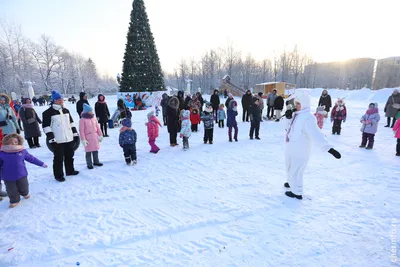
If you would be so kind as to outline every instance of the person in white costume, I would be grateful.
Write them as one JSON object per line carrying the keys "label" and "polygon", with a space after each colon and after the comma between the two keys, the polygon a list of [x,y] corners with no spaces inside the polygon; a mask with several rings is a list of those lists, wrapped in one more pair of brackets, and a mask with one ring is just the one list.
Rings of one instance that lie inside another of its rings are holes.
{"label": "person in white costume", "polygon": [[310,110],[310,97],[308,91],[298,91],[287,100],[294,99],[295,105],[295,109],[288,109],[285,114],[287,121],[285,141],[285,148],[284,152],[285,156],[285,164],[287,176],[287,182],[283,185],[291,190],[284,193],[288,196],[293,198],[302,199],[303,189],[303,175],[304,171],[307,166],[310,156],[312,143],[314,143],[324,151],[328,152],[338,159],[341,158],[340,153],[331,147],[324,134],[319,128],[315,117]]}

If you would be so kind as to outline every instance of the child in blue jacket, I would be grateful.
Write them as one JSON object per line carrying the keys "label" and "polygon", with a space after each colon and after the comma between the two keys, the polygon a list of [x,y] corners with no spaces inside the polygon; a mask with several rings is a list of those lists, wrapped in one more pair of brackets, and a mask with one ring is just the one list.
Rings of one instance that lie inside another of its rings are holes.
{"label": "child in blue jacket", "polygon": [[132,124],[130,118],[126,118],[122,120],[122,125],[124,126],[120,129],[119,142],[120,145],[123,149],[124,155],[126,163],[131,166],[135,165],[137,162],[136,147],[137,135],[134,129],[131,128]]}

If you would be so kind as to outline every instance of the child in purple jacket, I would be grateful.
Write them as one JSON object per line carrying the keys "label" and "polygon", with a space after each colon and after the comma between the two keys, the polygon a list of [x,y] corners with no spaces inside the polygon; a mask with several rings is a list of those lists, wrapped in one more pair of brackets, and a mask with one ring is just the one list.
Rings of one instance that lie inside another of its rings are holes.
{"label": "child in purple jacket", "polygon": [[13,208],[19,204],[21,194],[26,199],[30,198],[29,191],[29,186],[27,178],[28,174],[24,160],[41,167],[47,168],[47,165],[30,154],[24,149],[23,144],[24,140],[19,134],[10,134],[4,137],[0,153],[0,167],[2,167],[2,175],[10,201],[9,208]]}
{"label": "child in purple jacket", "polygon": [[358,147],[369,149],[367,150],[373,149],[374,141],[375,134],[376,134],[380,117],[378,109],[378,104],[376,103],[370,103],[368,108],[365,114],[361,117],[360,121],[362,124],[361,130],[362,134],[362,141],[360,146]]}

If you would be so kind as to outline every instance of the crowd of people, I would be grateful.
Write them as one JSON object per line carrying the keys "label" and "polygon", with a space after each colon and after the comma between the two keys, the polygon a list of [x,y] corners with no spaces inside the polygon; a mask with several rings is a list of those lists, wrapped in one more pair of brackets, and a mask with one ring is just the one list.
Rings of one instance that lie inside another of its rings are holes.
{"label": "crowd of people", "polygon": [[[12,100],[6,94],[0,94],[0,142],[3,141],[0,151],[1,180],[5,183],[7,192],[2,191],[0,182],[0,197],[9,196],[11,209],[20,202],[20,197],[29,198],[29,185],[24,160],[46,169],[47,165],[29,153],[23,146],[24,140],[20,135],[22,131],[30,149],[40,147],[39,139],[41,135],[40,124],[46,136],[46,145],[53,154],[53,176],[59,182],[65,181],[65,176],[79,175],[74,166],[74,153],[80,144],[85,148],[87,169],[92,169],[103,165],[100,161],[98,152],[103,138],[107,136],[107,123],[110,119],[110,113],[104,95],[99,95],[94,108],[89,105],[86,94],[82,92],[76,106],[79,117],[79,130],[75,126],[70,112],[64,105],[64,99],[60,93],[53,91],[50,107],[43,112],[41,119],[36,112],[30,98],[22,98],[22,103]],[[267,115],[263,119],[279,121],[282,117],[286,117],[286,129],[285,161],[287,180],[284,186],[291,189],[285,195],[302,200],[303,188],[303,174],[309,160],[311,144],[315,143],[323,150],[328,152],[338,159],[342,156],[330,145],[322,131],[324,121],[329,115],[332,123],[332,134],[341,135],[341,124],[346,121],[347,111],[344,100],[339,98],[333,107],[331,98],[325,89],[322,94],[315,115],[310,110],[310,97],[306,91],[299,91],[289,97],[286,102],[286,112],[282,114],[285,99],[274,90],[264,98],[263,92],[253,95],[249,90],[244,94],[241,101],[243,110],[242,122],[250,122],[249,138],[260,140],[259,132],[265,102],[267,106]],[[178,146],[178,134],[182,141],[184,150],[188,150],[191,134],[198,131],[198,126],[202,121],[204,125],[203,144],[213,144],[214,127],[215,123],[221,128],[228,127],[228,142],[238,142],[238,103],[229,92],[225,104],[220,103],[219,91],[215,90],[209,101],[204,100],[201,93],[185,96],[181,91],[176,95],[170,96],[163,94],[161,102],[163,123],[159,121],[153,110],[148,113],[146,125],[151,153],[157,153],[161,150],[156,144],[160,127],[167,126],[171,147]],[[132,126],[132,114],[120,98],[117,103],[122,126],[119,135],[119,144],[123,151],[125,162],[129,165],[135,165],[137,161],[136,147],[137,135]],[[360,147],[372,150],[380,118],[377,103],[370,103],[367,110],[360,120],[361,124],[362,139]],[[400,120],[395,121],[400,115],[400,96],[398,91],[394,90],[393,94],[389,97],[384,109],[388,122],[388,127],[392,127],[397,139],[396,155],[400,157]],[[294,151],[302,151],[302,153],[290,153]]]}

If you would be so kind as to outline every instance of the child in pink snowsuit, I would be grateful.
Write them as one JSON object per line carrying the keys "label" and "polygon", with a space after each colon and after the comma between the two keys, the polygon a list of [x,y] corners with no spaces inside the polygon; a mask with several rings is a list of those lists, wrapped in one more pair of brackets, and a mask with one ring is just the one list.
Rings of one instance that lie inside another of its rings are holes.
{"label": "child in pink snowsuit", "polygon": [[152,111],[147,115],[148,119],[148,122],[144,124],[147,126],[148,135],[149,139],[149,143],[151,147],[151,148],[150,152],[156,154],[160,149],[155,143],[156,139],[159,135],[159,131],[158,126],[162,127],[161,124],[157,118],[154,114],[154,111]]}
{"label": "child in pink snowsuit", "polygon": [[324,122],[324,118],[326,118],[327,112],[325,110],[325,106],[319,106],[318,108],[317,106],[316,113],[314,115],[317,119],[317,124],[320,129],[324,128],[323,127]]}

